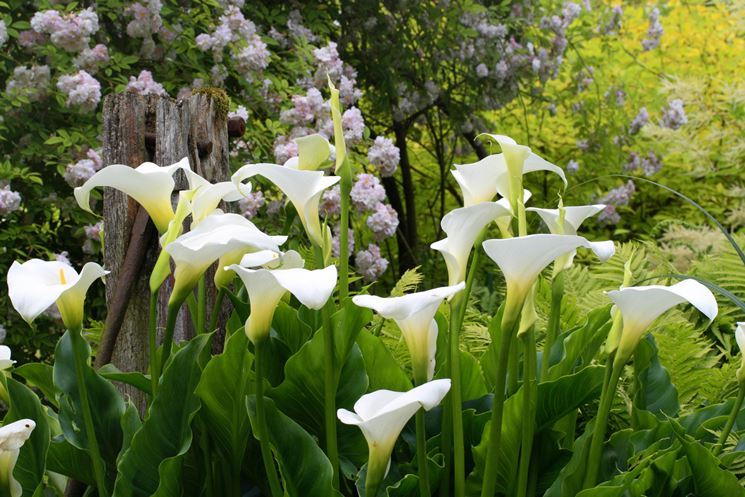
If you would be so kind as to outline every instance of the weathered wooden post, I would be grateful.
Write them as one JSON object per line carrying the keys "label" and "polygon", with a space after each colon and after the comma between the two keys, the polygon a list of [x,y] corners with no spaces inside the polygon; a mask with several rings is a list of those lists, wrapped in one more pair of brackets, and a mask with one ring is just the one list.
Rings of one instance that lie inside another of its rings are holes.
{"label": "weathered wooden post", "polygon": [[[104,103],[103,159],[105,164],[123,164],[135,167],[148,160],[162,166],[171,164],[187,156],[193,170],[212,183],[229,179],[228,150],[227,97],[221,90],[205,89],[184,100],[176,101],[167,97],[143,97],[130,92],[107,96]],[[105,266],[111,273],[108,278],[106,292],[108,312],[105,331],[96,361],[97,366],[111,362],[123,371],[145,371],[148,360],[149,275],[159,251],[157,234],[143,209],[121,192],[106,187],[104,194],[104,222]],[[187,339],[195,334],[185,308],[181,312],[175,335],[176,339]],[[159,320],[159,329],[165,326],[165,304],[172,282],[170,278],[161,290]],[[122,390],[142,409],[144,405],[144,395],[132,387],[121,385]],[[211,309],[217,292],[208,274],[206,289],[207,310]],[[179,191],[188,187],[186,177],[179,173],[173,200],[175,206]],[[220,322],[225,323],[228,311],[222,310]]]}

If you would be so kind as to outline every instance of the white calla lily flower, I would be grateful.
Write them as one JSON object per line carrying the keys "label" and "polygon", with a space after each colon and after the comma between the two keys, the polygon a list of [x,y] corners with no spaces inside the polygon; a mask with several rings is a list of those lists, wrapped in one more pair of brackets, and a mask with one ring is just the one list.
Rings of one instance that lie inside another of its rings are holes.
{"label": "white calla lily flower", "polygon": [[441,303],[465,288],[465,283],[462,281],[455,285],[413,293],[398,297],[390,297],[386,298],[369,295],[358,295],[353,298],[353,302],[358,306],[372,309],[385,318],[394,320],[400,329],[405,341],[411,357],[413,374],[417,382],[431,380],[434,374],[436,345],[438,333],[438,327],[434,317]]}
{"label": "white calla lily flower", "polygon": [[175,186],[175,182],[173,176],[177,170],[181,169],[185,171],[190,182],[193,178],[187,157],[178,162],[169,166],[162,167],[150,162],[146,162],[135,168],[124,165],[115,164],[103,168],[86,181],[82,186],[75,188],[74,195],[80,207],[88,212],[92,212],[89,202],[90,198],[90,192],[97,187],[111,187],[126,193],[141,205],[148,213],[160,233],[164,233],[174,214],[171,202],[171,195]]}
{"label": "white calla lily flower", "polygon": [[507,293],[516,302],[523,302],[527,296],[530,289],[537,279],[540,273],[555,259],[560,256],[582,247],[592,250],[602,262],[608,259],[614,254],[614,246],[612,241],[591,242],[581,236],[544,234],[535,234],[521,237],[486,240],[481,244],[487,254],[499,267],[503,274],[506,281]]}
{"label": "white calla lily flower", "polygon": [[251,312],[245,324],[245,332],[254,345],[263,341],[269,336],[274,312],[280,300],[288,292],[295,296],[302,304],[311,309],[321,309],[331,296],[336,286],[337,278],[337,271],[334,265],[319,270],[308,270],[302,268],[304,261],[295,251],[289,251],[279,257],[279,263],[276,269],[270,269],[277,258],[265,251],[246,255],[241,262],[254,266],[265,266],[258,269],[254,269],[235,264],[224,267],[225,272],[232,270],[240,277],[246,288],[251,306]]}
{"label": "white calla lily flower", "polygon": [[331,151],[331,146],[327,139],[319,134],[312,134],[292,140],[298,145],[298,156],[290,158],[284,163],[284,167],[302,170],[316,170],[329,158]]}
{"label": "white calla lily flower", "polygon": [[[170,303],[181,302],[196,285],[204,272],[216,261],[220,260],[220,267],[236,262],[247,252],[265,250],[279,251],[279,246],[286,241],[287,236],[270,236],[258,229],[252,222],[237,214],[214,213],[203,220],[197,227],[168,244],[164,249],[175,261],[175,283]],[[227,284],[223,279],[228,275],[222,275],[223,271],[217,271],[216,284],[223,286]]]}
{"label": "white calla lily flower", "polygon": [[206,182],[202,185],[196,187],[191,201],[192,226],[196,226],[208,216],[216,211],[221,201],[232,202],[240,200],[246,196],[251,192],[251,183],[237,185],[231,181],[225,181],[213,184]]}
{"label": "white calla lily flower", "polygon": [[743,383],[745,380],[745,322],[738,322],[737,325],[735,335],[737,344],[742,356],[741,361],[741,367],[737,371],[737,378],[739,383]]}
{"label": "white calla lily flower", "polygon": [[472,206],[455,209],[444,216],[441,222],[441,226],[447,237],[431,244],[431,248],[442,253],[448,270],[449,280],[449,285],[454,285],[464,280],[466,276],[466,271],[469,255],[477,238],[487,225],[501,217],[512,218],[512,212],[504,203],[494,202],[483,202]]}
{"label": "white calla lily flower", "polygon": [[237,184],[250,177],[257,175],[264,176],[276,185],[289,199],[293,204],[310,239],[317,246],[323,247],[325,238],[321,227],[318,209],[320,198],[323,191],[337,183],[341,179],[336,176],[325,176],[322,171],[310,171],[298,170],[274,164],[263,163],[259,164],[251,164],[241,167],[232,177],[232,181]]}
{"label": "white calla lily flower", "polygon": [[615,363],[624,363],[631,357],[645,332],[656,319],[665,312],[676,305],[683,303],[690,303],[711,320],[715,318],[718,312],[717,302],[711,291],[704,285],[693,279],[687,279],[670,286],[655,285],[623,288],[619,290],[607,292],[608,297],[614,302],[622,317],[623,325],[620,339],[616,353]]}
{"label": "white calla lily flower", "polygon": [[[589,218],[601,212],[605,209],[606,205],[602,204],[594,204],[596,205],[574,206],[562,206],[558,209],[528,208],[525,210],[537,213],[549,229],[552,234],[567,235],[576,235],[582,223]],[[565,269],[571,267],[576,251],[572,251],[561,258],[557,263],[560,269]]]}
{"label": "white calla lily flower", "polygon": [[451,379],[439,379],[420,385],[406,392],[398,392],[387,390],[379,390],[362,396],[354,405],[354,412],[338,408],[337,417],[342,423],[359,427],[366,439],[369,449],[366,488],[373,493],[372,497],[387,474],[390,463],[390,458],[396,441],[402,430],[411,417],[421,408],[429,410],[440,404],[451,388]]}
{"label": "white calla lily flower", "polygon": [[8,346],[0,345],[0,371],[6,370],[12,367],[17,361],[11,359],[11,350]]}
{"label": "white calla lily flower", "polygon": [[0,495],[7,495],[11,497],[21,497],[22,493],[22,488],[19,482],[13,477],[13,473],[21,448],[31,435],[37,424],[32,419],[22,419],[0,427]]}
{"label": "white calla lily flower", "polygon": [[49,307],[56,303],[65,326],[70,330],[82,326],[86,293],[91,284],[108,273],[99,264],[91,262],[85,264],[80,273],[66,263],[58,261],[45,261],[38,259],[32,259],[21,264],[15,260],[8,272],[7,279],[9,296],[14,307],[29,324]]}

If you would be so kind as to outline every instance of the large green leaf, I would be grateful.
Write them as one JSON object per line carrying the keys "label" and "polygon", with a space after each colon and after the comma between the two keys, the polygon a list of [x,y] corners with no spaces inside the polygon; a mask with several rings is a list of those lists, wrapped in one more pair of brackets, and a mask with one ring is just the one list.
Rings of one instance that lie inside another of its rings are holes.
{"label": "large green leaf", "polygon": [[59,420],[65,438],[77,448],[87,450],[88,445],[83,420],[77,378],[75,372],[74,353],[80,354],[86,359],[86,365],[83,370],[92,412],[94,428],[101,454],[106,466],[107,478],[113,481],[116,469],[116,462],[122,446],[123,438],[120,420],[125,411],[125,404],[121,394],[112,383],[105,379],[87,364],[90,357],[90,346],[80,338],[81,350],[73,352],[73,343],[70,331],[67,331],[57,344],[53,374],[54,383],[58,393],[57,399],[60,407]]}
{"label": "large green leaf", "polygon": [[47,456],[47,469],[84,483],[90,485],[95,485],[95,479],[93,471],[91,459],[87,451],[77,448],[61,437],[51,442]]}
{"label": "large green leaf", "polygon": [[610,304],[608,306],[593,310],[588,315],[586,320],[583,324],[564,333],[558,338],[550,354],[551,366],[548,373],[548,378],[553,380],[570,373],[578,368],[589,364],[606,337],[611,325],[610,318]]}
{"label": "large green leaf", "polygon": [[[333,497],[341,495],[332,488],[332,479],[333,471],[330,463],[326,456],[316,443],[313,437],[294,421],[277,409],[271,399],[266,399],[266,421],[269,440],[274,449],[274,453],[279,465],[286,494],[292,497]],[[252,424],[256,421],[256,401],[255,396],[249,396],[246,403],[246,407]]]}
{"label": "large green leaf", "polygon": [[368,391],[373,391],[384,389],[396,391],[406,391],[412,388],[412,383],[390,352],[379,338],[366,330],[362,330],[356,340],[362,354],[369,381]]}
{"label": "large green leaf", "polygon": [[119,472],[113,493],[118,497],[174,496],[179,494],[182,460],[191,445],[192,439],[191,421],[200,407],[200,401],[195,393],[204,365],[209,357],[209,335],[199,335],[188,343],[169,359],[160,382],[157,393],[150,407],[148,416],[133,438],[131,444],[122,457],[118,467]]}
{"label": "large green leaf", "polygon": [[57,407],[56,398],[57,394],[53,378],[53,369],[51,365],[40,363],[26,363],[14,369],[13,373],[22,377],[31,385],[39,389],[46,400]]}
{"label": "large green leaf", "polygon": [[671,419],[671,423],[675,428],[675,432],[682,445],[690,467],[697,497],[740,497],[745,496],[745,490],[732,473],[721,467],[718,459],[707,449],[691,437],[683,433],[683,428]]}
{"label": "large green leaf", "polygon": [[[324,381],[327,362],[325,355],[324,330],[320,329],[285,364],[285,379],[280,385],[269,391],[269,395],[275,402],[280,410],[289,416],[317,438],[323,434],[324,418]],[[369,310],[356,307],[348,300],[346,306],[332,316],[336,364],[343,364],[339,377],[336,398],[336,406],[351,409],[354,403],[367,391],[368,380],[362,355],[355,341],[363,326],[369,321],[371,314]]]}
{"label": "large green leaf", "polygon": [[15,478],[21,485],[24,497],[33,495],[41,485],[45,471],[45,461],[50,441],[50,430],[46,414],[36,394],[24,385],[10,378],[7,378],[7,387],[10,399],[10,408],[3,422],[7,424],[22,419],[31,419],[37,424],[29,438],[20,449],[19,456],[13,473]]}
{"label": "large green leaf", "polygon": [[111,381],[115,381],[127,384],[136,388],[148,395],[152,394],[152,385],[150,376],[136,371],[121,371],[114,365],[110,363],[98,368],[98,373],[105,378]]}
{"label": "large green leaf", "polygon": [[291,354],[295,353],[301,348],[303,344],[309,340],[312,334],[312,328],[299,318],[297,310],[284,302],[280,302],[275,311],[272,326],[280,340],[287,346]]}
{"label": "large green leaf", "polygon": [[655,342],[652,334],[648,334],[645,339],[640,342],[634,354],[634,365],[636,384],[636,389],[633,401],[635,408],[649,411],[661,418],[669,416],[675,416],[680,410],[677,391],[671,381],[669,373],[660,363]]}
{"label": "large green leaf", "polygon": [[212,358],[204,369],[196,391],[197,396],[201,399],[202,407],[200,414],[206,425],[210,427],[210,438],[219,451],[220,457],[241,464],[246,447],[250,429],[250,424],[245,412],[245,397],[253,388],[253,375],[251,369],[253,356],[248,349],[248,340],[245,333],[235,333],[228,338],[223,353]]}
{"label": "large green leaf", "polygon": [[[563,376],[557,380],[544,382],[538,385],[535,423],[537,433],[547,428],[567,414],[588,402],[597,396],[602,385],[604,368],[591,365],[572,375]],[[505,403],[499,452],[499,462],[497,467],[498,481],[497,490],[510,495],[516,474],[522,425],[524,420],[523,399],[523,391],[521,388],[517,393],[509,398]],[[476,467],[468,479],[470,489],[480,488],[483,477],[483,471],[489,440],[489,423],[484,427],[481,442],[472,450]]]}
{"label": "large green leaf", "polygon": [[587,458],[595,420],[593,420],[586,425],[585,432],[575,441],[573,453],[569,461],[560,472],[559,475],[547,491],[545,492],[544,497],[561,497],[574,496],[582,490],[584,477],[586,472]]}

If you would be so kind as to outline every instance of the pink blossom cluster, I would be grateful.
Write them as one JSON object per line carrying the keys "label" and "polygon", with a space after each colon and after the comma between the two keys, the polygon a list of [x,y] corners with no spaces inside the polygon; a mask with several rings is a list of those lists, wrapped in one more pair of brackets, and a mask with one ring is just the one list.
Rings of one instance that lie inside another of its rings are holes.
{"label": "pink blossom cluster", "polygon": [[341,102],[346,106],[352,106],[358,101],[362,94],[360,90],[356,88],[356,80],[357,74],[355,69],[349,65],[344,63],[339,55],[336,42],[330,42],[327,46],[314,49],[313,54],[318,68],[314,76],[313,86],[318,87],[322,87],[326,85],[327,78],[331,78],[338,86]]}
{"label": "pink blossom cluster", "polygon": [[2,47],[7,41],[9,37],[7,31],[7,27],[4,21],[0,19],[0,47]]}
{"label": "pink blossom cluster", "polygon": [[644,51],[649,51],[659,46],[661,37],[664,33],[664,29],[660,21],[660,14],[659,10],[656,6],[650,13],[648,17],[649,23],[648,31],[646,37],[642,42],[642,47]]}
{"label": "pink blossom cluster", "polygon": [[375,208],[374,212],[368,217],[366,223],[368,227],[372,232],[375,239],[379,242],[394,235],[399,224],[397,212],[389,205],[382,203],[378,203]]}
{"label": "pink blossom cluster", "polygon": [[282,110],[280,114],[280,121],[285,124],[296,126],[308,126],[313,124],[316,120],[321,121],[328,118],[330,110],[329,104],[324,99],[320,91],[316,88],[310,88],[305,95],[293,95],[291,99],[293,107],[289,109]]}
{"label": "pink blossom cluster", "polygon": [[38,66],[34,65],[29,67],[23,66],[15,66],[12,77],[8,80],[5,91],[8,96],[12,98],[20,95],[24,96],[31,101],[39,101],[47,95],[51,79],[49,66],[45,65]]}
{"label": "pink blossom cluster", "polygon": [[[340,255],[340,227],[336,226],[333,233],[332,240],[332,255],[338,258]],[[351,227],[348,230],[348,239],[347,243],[348,249],[348,254],[352,254],[354,250],[355,244],[354,235],[354,231]]]}
{"label": "pink blossom cluster", "polygon": [[281,164],[285,163],[289,159],[298,155],[298,148],[296,143],[291,139],[285,136],[280,136],[275,140],[274,147],[274,155],[277,162]]}
{"label": "pink blossom cluster", "polygon": [[154,80],[151,72],[143,69],[136,78],[134,76],[130,76],[127,86],[127,90],[143,96],[150,95],[154,95],[167,96],[167,93],[162,85]]}
{"label": "pink blossom cluster", "polygon": [[392,140],[382,136],[375,137],[373,145],[368,150],[367,158],[372,165],[376,167],[379,173],[383,177],[389,177],[393,175],[397,169],[400,159],[400,152],[399,148],[395,146]]}
{"label": "pink blossom cluster", "polygon": [[649,121],[650,116],[646,108],[642,107],[638,113],[632,121],[629,130],[629,134],[634,135],[638,133]]}
{"label": "pink blossom cluster", "polygon": [[46,36],[32,29],[22,30],[24,31],[19,32],[18,39],[18,43],[22,48],[29,49],[46,41]]}
{"label": "pink blossom cluster", "polygon": [[12,190],[11,189],[9,184],[6,185],[0,188],[0,216],[6,216],[20,208],[21,198],[20,194]]}
{"label": "pink blossom cluster", "polygon": [[101,98],[101,87],[99,82],[83,69],[74,74],[61,76],[57,83],[57,88],[67,96],[66,103],[67,107],[75,106],[84,111],[91,111],[95,110]]}
{"label": "pink blossom cluster", "polygon": [[103,165],[102,160],[98,152],[90,148],[86,153],[86,158],[67,165],[64,177],[65,181],[72,187],[80,186],[97,172]]}
{"label": "pink blossom cluster", "polygon": [[685,112],[683,100],[679,99],[675,99],[667,103],[669,104],[663,109],[662,122],[662,126],[675,130],[688,123],[688,120]]}
{"label": "pink blossom cluster", "polygon": [[362,250],[356,253],[355,258],[355,266],[358,273],[367,281],[376,281],[386,271],[389,263],[387,259],[382,257],[380,249],[376,244],[369,244],[367,250]]}
{"label": "pink blossom cluster", "polygon": [[239,105],[235,111],[232,111],[228,113],[228,118],[232,118],[237,117],[242,119],[247,122],[248,120],[248,112],[244,105]]}
{"label": "pink blossom cluster", "polygon": [[385,191],[378,178],[370,174],[363,173],[357,176],[357,180],[353,186],[350,193],[352,204],[359,212],[371,212],[375,211],[379,203],[383,202],[386,197]]}
{"label": "pink blossom cluster", "polygon": [[332,188],[325,191],[322,196],[319,206],[319,212],[326,217],[331,216],[339,215],[341,211],[341,197],[340,186],[337,184]]}
{"label": "pink blossom cluster", "polygon": [[661,159],[653,152],[648,152],[647,156],[643,157],[634,152],[630,152],[628,161],[623,168],[627,171],[632,171],[641,170],[645,176],[651,176],[657,173],[663,166]]}
{"label": "pink blossom cluster", "polygon": [[247,218],[252,218],[257,215],[259,210],[265,203],[265,198],[262,191],[255,190],[247,194],[244,198],[239,201],[239,208],[242,214]]}
{"label": "pink blossom cluster", "polygon": [[98,248],[101,242],[101,235],[103,228],[103,221],[99,221],[98,223],[84,226],[84,232],[86,239],[82,247],[82,251],[86,254],[92,255],[98,252]]}
{"label": "pink blossom cluster", "polygon": [[48,34],[52,43],[56,46],[72,53],[80,52],[88,47],[91,36],[99,30],[98,16],[91,7],[77,13],[72,12],[62,15],[58,10],[48,10],[36,12],[30,22],[32,29],[38,33]]}
{"label": "pink blossom cluster", "polygon": [[311,30],[304,26],[302,16],[298,10],[292,10],[288,16],[287,27],[290,34],[296,37],[305,39],[310,43],[316,42],[318,38]]}
{"label": "pink blossom cluster", "polygon": [[598,215],[598,222],[606,224],[617,224],[620,220],[620,215],[617,211],[617,207],[628,205],[632,196],[635,192],[635,185],[631,179],[627,183],[611,190],[603,197],[599,199],[598,203],[606,204],[606,208]]}
{"label": "pink blossom cluster", "polygon": [[198,48],[203,51],[211,51],[214,59],[218,64],[223,61],[224,49],[230,45],[235,45],[231,57],[235,60],[238,71],[249,80],[253,80],[253,74],[268,67],[270,54],[266,45],[257,33],[256,26],[253,22],[245,18],[238,6],[230,5],[221,16],[218,25],[211,34],[205,33],[199,34],[195,40]]}
{"label": "pink blossom cluster", "polygon": [[125,13],[133,18],[127,25],[126,29],[129,36],[135,38],[149,39],[162,28],[162,21],[161,14],[162,4],[160,0],[147,0],[143,2],[134,2],[125,9]]}
{"label": "pink blossom cluster", "polygon": [[77,55],[73,62],[78,69],[82,69],[91,74],[95,74],[99,67],[107,63],[110,59],[107,46],[98,43],[94,48],[86,48]]}

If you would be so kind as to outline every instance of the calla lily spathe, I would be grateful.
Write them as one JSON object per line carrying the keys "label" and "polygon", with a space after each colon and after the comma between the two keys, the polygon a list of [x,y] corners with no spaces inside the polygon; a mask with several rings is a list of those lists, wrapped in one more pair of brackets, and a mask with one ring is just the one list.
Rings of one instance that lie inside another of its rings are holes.
{"label": "calla lily spathe", "polygon": [[486,135],[496,139],[502,148],[503,152],[499,154],[493,154],[475,163],[460,165],[455,165],[455,170],[451,172],[461,188],[464,196],[464,205],[469,206],[478,203],[492,200],[497,193],[508,199],[513,209],[516,209],[517,196],[513,196],[513,192],[522,190],[522,175],[532,172],[541,170],[553,172],[560,176],[566,186],[567,182],[563,169],[546,161],[530,151],[528,147],[518,145],[511,138],[500,135]]}
{"label": "calla lily spathe", "polygon": [[465,283],[462,281],[455,285],[437,288],[426,291],[413,293],[398,297],[390,297],[386,298],[369,295],[360,295],[353,297],[353,302],[358,306],[372,309],[385,318],[394,320],[400,329],[410,353],[414,376],[417,382],[431,380],[434,374],[436,345],[438,333],[438,327],[434,317],[441,303],[446,299],[451,297],[465,288]]}
{"label": "calla lily spathe", "polygon": [[[576,206],[562,206],[558,209],[528,208],[525,210],[537,213],[547,226],[552,234],[567,235],[576,235],[582,223],[589,218],[601,212],[605,209],[606,205],[602,204],[594,204],[596,205]],[[560,269],[565,269],[571,267],[576,251],[573,251],[565,255],[557,263]]]}
{"label": "calla lily spathe", "polygon": [[421,408],[430,410],[439,404],[451,388],[451,379],[439,379],[421,385],[406,392],[398,392],[387,390],[379,390],[362,396],[354,405],[354,412],[343,409],[337,410],[337,417],[342,423],[359,427],[366,439],[369,449],[366,489],[373,493],[368,497],[374,497],[389,468],[391,455],[398,436],[411,417]]}
{"label": "calla lily spathe", "polygon": [[99,264],[91,262],[85,264],[80,274],[68,264],[58,261],[45,261],[38,259],[32,259],[21,264],[15,260],[8,272],[7,280],[10,299],[14,307],[29,324],[49,307],[56,303],[65,326],[69,329],[74,329],[82,325],[84,303],[87,291],[91,284],[108,273]]}
{"label": "calla lily spathe", "polygon": [[742,384],[745,380],[745,322],[738,322],[735,333],[736,341],[741,353],[741,365],[737,372],[737,378],[739,383]]}
{"label": "calla lily spathe", "polygon": [[89,204],[90,192],[97,187],[111,187],[126,193],[141,205],[148,213],[160,233],[164,233],[174,213],[171,203],[171,195],[175,186],[173,175],[180,169],[185,171],[190,182],[193,178],[188,159],[184,158],[178,162],[169,166],[162,167],[150,162],[146,162],[135,168],[124,165],[115,164],[103,168],[86,181],[82,186],[75,188],[74,195],[80,207],[88,212],[92,212]]}
{"label": "calla lily spathe", "polygon": [[631,357],[643,335],[652,323],[661,315],[674,306],[683,303],[690,303],[711,320],[715,318],[718,312],[717,302],[711,291],[704,285],[693,279],[687,279],[670,286],[654,285],[625,288],[608,292],[608,296],[615,304],[622,317],[623,325],[620,339],[616,353],[615,363],[624,363]]}
{"label": "calla lily spathe", "polygon": [[472,206],[455,209],[444,216],[441,222],[441,226],[447,237],[431,244],[431,248],[442,253],[448,270],[449,280],[449,285],[454,285],[464,280],[466,276],[466,269],[469,256],[475,242],[479,235],[487,225],[501,217],[512,218],[512,212],[504,203],[494,202],[483,202]]}
{"label": "calla lily spathe", "polygon": [[28,439],[35,428],[36,424],[32,419],[22,419],[0,427],[0,494],[12,497],[21,497],[22,493],[22,488],[19,482],[13,477],[13,473],[21,448]]}
{"label": "calla lily spathe", "polygon": [[[220,260],[220,267],[236,262],[247,252],[262,250],[279,251],[279,246],[286,241],[287,236],[270,236],[258,229],[252,222],[237,214],[226,214],[218,212],[206,217],[197,227],[168,244],[164,249],[175,261],[175,283],[170,303],[181,302],[196,285],[202,275],[215,261]],[[222,271],[218,271],[216,277],[217,286],[224,285]]]}
{"label": "calla lily spathe", "polygon": [[520,237],[486,240],[482,245],[487,254],[500,268],[506,281],[507,295],[516,303],[524,302],[530,289],[537,279],[539,275],[553,260],[562,255],[582,247],[592,250],[602,262],[608,259],[614,254],[614,246],[612,241],[591,242],[581,236],[544,234],[535,234]]}
{"label": "calla lily spathe", "polygon": [[314,244],[320,247],[324,246],[325,237],[321,227],[318,210],[320,198],[324,190],[336,184],[341,178],[334,176],[325,176],[322,171],[308,171],[294,169],[274,164],[262,163],[260,164],[251,164],[241,167],[232,177],[232,181],[237,184],[250,177],[257,175],[264,176],[276,185],[287,196],[294,206],[309,237]]}
{"label": "calla lily spathe", "polygon": [[[277,259],[276,255],[266,251],[261,251],[244,257],[240,265],[235,264],[225,267],[225,271],[232,270],[240,277],[246,288],[251,306],[251,311],[245,325],[245,330],[248,337],[254,344],[264,341],[269,335],[274,312],[280,300],[288,291],[298,299],[306,307],[317,310],[322,308],[331,296],[336,286],[337,271],[334,265],[318,270],[303,269],[304,261],[296,251],[288,251]],[[253,269],[245,266],[264,266],[257,269]]]}
{"label": "calla lily spathe", "polygon": [[312,134],[306,136],[294,139],[298,147],[298,156],[290,158],[284,163],[284,167],[301,170],[316,170],[330,157],[331,146],[326,138],[319,134]]}
{"label": "calla lily spathe", "polygon": [[12,367],[16,361],[11,359],[11,350],[8,346],[0,345],[0,371],[4,371]]}
{"label": "calla lily spathe", "polygon": [[251,183],[237,185],[231,181],[220,182],[213,184],[199,177],[199,184],[194,186],[191,201],[192,227],[196,226],[208,216],[216,211],[221,201],[232,202],[240,200],[246,196],[251,192]]}

